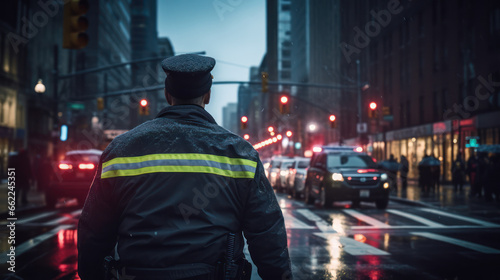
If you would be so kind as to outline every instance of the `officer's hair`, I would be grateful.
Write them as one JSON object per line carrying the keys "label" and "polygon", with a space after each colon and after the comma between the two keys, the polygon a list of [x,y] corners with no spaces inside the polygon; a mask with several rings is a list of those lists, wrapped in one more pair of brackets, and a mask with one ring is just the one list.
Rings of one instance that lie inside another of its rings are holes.
{"label": "officer's hair", "polygon": [[176,98],[172,96],[173,103],[179,105],[190,105],[188,104],[202,105],[204,96],[205,95],[198,97],[190,99],[182,99]]}

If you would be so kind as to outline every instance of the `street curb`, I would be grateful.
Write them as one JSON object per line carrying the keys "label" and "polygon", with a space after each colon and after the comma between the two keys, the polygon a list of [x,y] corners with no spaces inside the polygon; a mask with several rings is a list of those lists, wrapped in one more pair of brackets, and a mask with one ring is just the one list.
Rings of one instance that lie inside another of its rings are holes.
{"label": "street curb", "polygon": [[396,196],[390,196],[389,199],[395,201],[399,203],[416,206],[432,208],[435,208],[435,206],[430,204],[419,201],[412,200],[398,197]]}

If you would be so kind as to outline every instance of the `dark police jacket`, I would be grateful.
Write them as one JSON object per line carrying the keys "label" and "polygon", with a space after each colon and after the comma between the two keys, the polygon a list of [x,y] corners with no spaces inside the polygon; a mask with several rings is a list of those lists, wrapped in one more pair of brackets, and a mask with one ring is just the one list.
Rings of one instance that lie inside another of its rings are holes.
{"label": "dark police jacket", "polygon": [[[102,262],[105,256],[113,254],[115,247],[122,266],[143,269],[185,268],[197,264],[214,266],[222,257],[225,251],[227,234],[232,231],[242,241],[242,232],[247,240],[252,259],[258,268],[259,275],[265,279],[291,279],[286,231],[282,213],[273,191],[266,177],[258,154],[247,141],[217,125],[212,116],[201,107],[194,105],[178,105],[164,108],[154,120],[149,121],[114,139],[104,151],[81,215],[78,228],[79,274],[82,280],[103,278]],[[243,242],[237,242],[236,255],[242,257]],[[135,280],[143,279],[137,274]]]}

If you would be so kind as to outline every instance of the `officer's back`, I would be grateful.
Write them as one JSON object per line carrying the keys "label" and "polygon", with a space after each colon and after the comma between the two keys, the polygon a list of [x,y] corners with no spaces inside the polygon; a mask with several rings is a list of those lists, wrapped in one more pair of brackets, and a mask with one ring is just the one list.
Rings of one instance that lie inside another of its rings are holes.
{"label": "officer's back", "polygon": [[[241,264],[243,243],[242,231],[248,240],[250,253],[263,279],[280,279],[290,273],[290,268],[283,217],[275,196],[265,176],[258,154],[248,142],[218,126],[203,106],[210,101],[211,71],[215,63],[214,59],[192,55],[184,55],[165,60],[162,65],[167,74],[165,85],[166,98],[173,106],[163,109],[156,118],[139,126],[114,140],[103,153],[98,171],[83,210],[79,226],[79,272],[82,279],[98,279],[103,272],[101,265],[105,256],[111,254],[115,247],[120,260],[119,265],[124,267],[123,273],[141,279],[210,279],[218,262],[232,260]],[[228,237],[230,233],[235,233],[234,254],[229,248],[232,243]]]}

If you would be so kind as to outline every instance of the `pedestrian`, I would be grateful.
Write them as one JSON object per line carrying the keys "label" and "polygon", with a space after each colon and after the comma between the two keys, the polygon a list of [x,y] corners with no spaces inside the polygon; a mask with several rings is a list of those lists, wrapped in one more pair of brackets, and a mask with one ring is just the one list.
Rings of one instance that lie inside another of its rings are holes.
{"label": "pedestrian", "polygon": [[430,159],[430,155],[425,155],[418,165],[419,175],[419,185],[420,187],[422,192],[427,193],[428,193],[432,185],[432,177],[431,164],[430,166],[428,162]]}
{"label": "pedestrian", "polygon": [[479,154],[478,152],[476,174],[474,182],[474,185],[471,192],[471,197],[482,197],[483,193],[483,189],[485,192],[485,185],[487,181],[486,177],[488,168],[488,161],[487,154],[483,152],[480,152]]}
{"label": "pedestrian", "polygon": [[222,279],[221,274],[234,275],[223,279],[250,279],[249,263],[243,257],[244,236],[261,279],[291,279],[291,266],[287,245],[287,236],[283,215],[272,188],[267,180],[259,155],[249,142],[217,125],[213,118],[204,108],[210,101],[212,80],[211,71],[216,63],[213,58],[190,54],[171,57],[163,60],[162,67],[167,75],[165,81],[165,96],[170,106],[162,110],[153,120],[146,122],[114,139],[103,152],[97,171],[82,212],[78,227],[79,273],[82,280],[103,278],[102,260],[109,255],[106,263],[114,265],[123,279]]}
{"label": "pedestrian", "polygon": [[407,179],[409,168],[409,163],[407,159],[404,155],[401,155],[400,158],[400,176],[402,183],[402,189],[405,190],[406,190],[407,186]]}
{"label": "pedestrian", "polygon": [[30,189],[30,182],[32,178],[31,163],[29,158],[28,153],[23,147],[18,152],[14,152],[10,154],[9,159],[9,168],[14,168],[15,174],[15,191],[17,206],[27,206],[28,202],[28,193]]}
{"label": "pedestrian", "polygon": [[397,192],[397,175],[398,171],[400,168],[399,164],[396,160],[393,154],[391,154],[388,160],[381,162],[381,167],[386,171],[389,178],[390,183],[393,190],[393,191]]}
{"label": "pedestrian", "polygon": [[471,196],[473,192],[474,194],[475,192],[474,188],[475,186],[475,181],[477,170],[477,158],[474,152],[475,151],[471,149],[469,158],[467,162],[467,167],[466,171],[468,175],[469,179],[469,182],[471,190]]}
{"label": "pedestrian", "polygon": [[466,169],[465,164],[462,158],[461,153],[458,153],[455,161],[453,162],[452,167],[452,181],[454,186],[454,190],[456,193],[458,189],[461,193],[463,190],[464,178]]}

